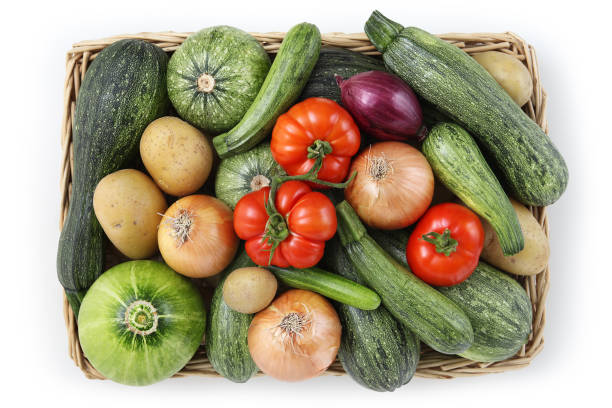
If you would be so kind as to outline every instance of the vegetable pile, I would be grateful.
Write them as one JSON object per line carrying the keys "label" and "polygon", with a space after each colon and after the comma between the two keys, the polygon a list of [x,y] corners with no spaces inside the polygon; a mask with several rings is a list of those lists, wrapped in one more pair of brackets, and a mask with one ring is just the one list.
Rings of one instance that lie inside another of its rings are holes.
{"label": "vegetable pile", "polygon": [[[202,345],[215,371],[233,382],[246,382],[259,370],[281,381],[302,381],[323,373],[338,357],[346,372],[359,384],[375,391],[393,391],[409,382],[417,369],[422,343],[439,352],[483,362],[501,361],[517,354],[531,333],[532,307],[526,292],[511,275],[536,275],[546,266],[550,250],[543,230],[526,206],[553,204],[565,190],[568,172],[562,157],[542,131],[520,108],[532,95],[530,74],[515,57],[494,51],[471,56],[421,29],[403,26],[374,11],[364,30],[383,58],[322,46],[318,27],[302,22],[288,32],[273,63],[260,43],[244,31],[228,26],[208,27],[190,36],[170,57],[155,45],[138,40],[121,40],[104,49],[87,69],[76,104],[74,123],[74,179],[70,208],[58,245],[57,274],[78,321],[79,340],[89,362],[105,377],[127,385],[146,385],[168,378],[182,369]],[[114,245],[124,262],[104,271],[105,246]]]}

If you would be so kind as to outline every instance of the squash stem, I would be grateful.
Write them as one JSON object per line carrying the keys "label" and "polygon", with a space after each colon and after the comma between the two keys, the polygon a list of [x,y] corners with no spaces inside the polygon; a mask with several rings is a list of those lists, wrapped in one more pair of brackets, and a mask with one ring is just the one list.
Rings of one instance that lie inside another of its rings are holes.
{"label": "squash stem", "polygon": [[345,245],[351,242],[360,241],[366,234],[366,229],[354,210],[347,201],[343,201],[336,206],[336,210],[338,218],[338,225],[337,230],[339,234],[342,244]]}
{"label": "squash stem", "polygon": [[365,32],[372,43],[381,53],[384,53],[388,45],[396,38],[403,28],[403,26],[389,19],[377,10],[375,10],[371,15],[367,21],[364,28]]}

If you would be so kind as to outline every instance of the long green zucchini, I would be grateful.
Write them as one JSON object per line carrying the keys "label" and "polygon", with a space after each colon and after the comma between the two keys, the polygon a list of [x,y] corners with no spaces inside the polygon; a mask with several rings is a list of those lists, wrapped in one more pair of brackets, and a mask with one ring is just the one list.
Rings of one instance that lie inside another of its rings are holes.
{"label": "long green zucchini", "polygon": [[453,301],[466,313],[470,320],[474,331],[474,340],[471,347],[459,355],[472,360],[486,362],[500,361],[515,355],[526,342],[531,331],[532,315],[532,306],[527,294],[517,281],[486,263],[480,262],[473,273],[467,280],[457,285],[438,288],[442,293]]}
{"label": "long green zucchini", "polygon": [[466,350],[473,342],[473,331],[469,320],[465,313],[453,302],[415,276],[405,267],[396,261],[388,254],[369,236],[354,210],[347,202],[343,201],[336,207],[338,218],[338,234],[349,258],[360,277],[374,290],[379,294],[386,309],[400,322],[406,325],[424,342],[437,351],[447,354],[457,354]]}
{"label": "long green zucchini", "polygon": [[467,128],[478,140],[488,158],[493,161],[493,166],[500,171],[513,196],[525,204],[543,206],[554,203],[565,191],[568,180],[568,170],[562,157],[548,137],[536,123],[528,117],[487,71],[464,51],[418,28],[402,26],[383,16],[379,11],[374,11],[365,25],[365,31],[370,40],[382,54],[386,66],[410,85],[416,92]]}
{"label": "long green zucchini", "polygon": [[225,158],[235,154],[249,150],[263,140],[269,133],[273,127],[277,118],[283,113],[296,101],[307,81],[319,55],[321,44],[320,32],[316,26],[308,23],[301,23],[290,29],[283,41],[265,80],[253,102],[238,124],[231,130],[215,137],[213,141],[214,147],[221,158]]}
{"label": "long green zucchini", "polygon": [[228,275],[236,269],[255,265],[244,250],[239,250],[237,257],[221,274],[221,279],[213,295],[206,329],[205,346],[207,356],[215,371],[233,382],[242,383],[248,380],[259,370],[251,357],[247,342],[247,334],[253,315],[240,313],[233,310],[223,301],[223,284]]}
{"label": "long green zucchini", "polygon": [[[420,343],[417,337],[404,325],[395,320],[385,307],[381,306],[374,310],[361,310],[345,304],[334,302],[335,306],[342,324],[343,329],[338,356],[346,372],[358,383],[370,389],[377,391],[392,391],[409,382],[415,373],[420,356]],[[334,237],[326,246],[324,260],[327,267],[345,278],[360,284],[365,284],[357,274],[340,243],[338,238]]]}
{"label": "long green zucchini", "polygon": [[381,301],[379,296],[375,292],[368,288],[351,280],[316,267],[303,269],[287,268],[283,268],[272,266],[266,267],[283,283],[288,286],[295,288],[310,290],[318,293],[333,300],[364,310],[373,310],[379,307]]}
{"label": "long green zucchini", "polygon": [[74,152],[72,190],[69,210],[59,240],[57,259],[57,273],[74,313],[78,315],[80,304],[87,290],[103,271],[104,251],[104,233],[93,212],[93,190],[103,177],[124,167],[137,153],[141,135],[148,124],[165,113],[169,104],[166,88],[167,55],[161,48],[141,40],[122,40],[112,44],[99,53],[86,72],[77,98],[73,123],[73,144]]}
{"label": "long green zucchini", "polygon": [[470,135],[458,125],[447,123],[438,123],[430,132],[427,138],[423,143],[422,150],[438,179],[469,207],[488,221],[494,229],[499,239],[504,255],[514,255],[524,248],[524,239],[519,221],[513,207],[497,179],[482,156],[478,147]]}

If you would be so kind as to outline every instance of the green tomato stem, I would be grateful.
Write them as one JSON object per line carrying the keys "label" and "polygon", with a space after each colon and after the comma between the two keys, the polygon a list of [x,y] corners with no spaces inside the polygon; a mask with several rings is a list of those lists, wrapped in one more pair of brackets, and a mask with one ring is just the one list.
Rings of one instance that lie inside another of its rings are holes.
{"label": "green tomato stem", "polygon": [[447,256],[456,251],[459,242],[451,237],[450,231],[447,227],[442,234],[433,231],[426,234],[422,235],[423,240],[432,244],[435,245],[435,249],[437,253],[442,253]]}

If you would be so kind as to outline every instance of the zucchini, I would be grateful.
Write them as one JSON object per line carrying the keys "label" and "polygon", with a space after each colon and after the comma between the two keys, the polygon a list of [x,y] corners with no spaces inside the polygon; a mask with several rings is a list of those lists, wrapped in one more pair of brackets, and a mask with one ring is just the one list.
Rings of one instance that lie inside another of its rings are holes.
{"label": "zucchini", "polygon": [[222,160],[217,171],[215,182],[215,196],[232,208],[234,209],[238,201],[245,195],[251,192],[270,185],[273,178],[285,174],[284,170],[274,159],[271,152],[269,143],[263,143],[250,150]]}
{"label": "zucchini", "polygon": [[252,359],[247,345],[247,334],[253,315],[240,313],[233,310],[223,301],[223,285],[229,273],[239,268],[255,266],[244,250],[239,250],[238,256],[234,260],[221,274],[221,278],[212,298],[206,331],[205,344],[206,354],[214,369],[222,376],[234,382],[243,383],[250,379],[258,370],[257,366]]}
{"label": "zucchini", "polygon": [[386,231],[367,228],[368,235],[387,253],[393,258],[405,266],[407,265],[406,254],[407,243],[411,234],[412,226],[405,229],[395,230],[390,230]]}
{"label": "zucchini", "polygon": [[365,25],[365,31],[370,40],[383,55],[385,66],[404,80],[419,94],[455,120],[464,125],[477,139],[486,155],[500,171],[504,181],[514,197],[525,204],[543,206],[554,203],[562,194],[566,188],[568,180],[568,170],[562,157],[543,130],[529,118],[487,71],[475,60],[462,50],[418,28],[412,27],[405,28],[383,16],[380,12],[374,11]]}
{"label": "zucchini", "polygon": [[428,137],[423,143],[422,150],[438,179],[470,208],[489,222],[497,234],[504,255],[512,255],[521,251],[524,247],[524,239],[519,221],[513,207],[497,179],[487,164],[475,142],[467,132],[458,125],[449,123],[440,123],[431,130]]}
{"label": "zucchini", "polygon": [[360,277],[374,290],[379,294],[385,307],[398,321],[404,324],[424,342],[435,350],[445,354],[457,354],[466,350],[473,341],[472,327],[466,314],[453,302],[412,274],[409,269],[396,261],[388,254],[369,236],[354,210],[347,202],[343,201],[336,207],[338,218],[338,234],[349,258]]}
{"label": "zucchini", "polygon": [[118,40],[100,52],[86,72],[77,98],[73,123],[73,143],[74,153],[72,187],[69,210],[60,236],[57,257],[57,274],[72,308],[77,317],[81,301],[87,290],[103,271],[105,236],[93,210],[93,193],[99,181],[105,176],[122,168],[137,155],[141,135],[148,124],[165,113],[169,104],[166,88],[167,55],[161,48],[141,40]]}
{"label": "zucchini", "polygon": [[[334,302],[343,329],[338,356],[346,372],[358,383],[370,389],[377,391],[392,391],[409,382],[415,373],[420,356],[420,343],[417,337],[405,326],[396,321],[383,305],[374,310],[361,310],[345,304]],[[360,284],[365,284],[357,274],[342,247],[337,237],[326,243],[326,251],[324,259],[329,268],[345,278]]]}
{"label": "zucchini", "polygon": [[459,355],[475,361],[492,362],[504,360],[516,354],[526,342],[531,331],[532,315],[532,306],[527,294],[517,281],[484,262],[480,262],[473,273],[467,280],[457,285],[438,288],[442,293],[453,301],[466,313],[470,320],[474,331],[474,340],[471,347]]}
{"label": "zucchini", "polygon": [[328,46],[322,46],[318,60],[300,96],[300,101],[312,97],[321,97],[331,99],[340,104],[341,102],[341,96],[340,89],[335,78],[335,74],[347,79],[359,73],[374,70],[385,71],[384,64],[380,58],[376,58],[343,48]]}
{"label": "zucchini", "polygon": [[321,37],[318,28],[314,25],[307,23],[301,23],[290,29],[284,39],[260,90],[253,102],[238,124],[231,130],[215,137],[213,141],[214,146],[220,157],[225,158],[249,150],[263,140],[270,132],[279,116],[283,113],[296,101],[305,85],[318,58],[321,45]]}
{"label": "zucchini", "polygon": [[248,33],[230,26],[214,26],[199,31],[189,36],[171,56],[168,66],[168,92],[171,101],[180,117],[207,133],[218,134],[229,130],[238,123],[255,98],[270,68],[270,58],[260,43]]}
{"label": "zucchini", "polygon": [[309,290],[320,294],[330,299],[364,310],[373,310],[379,307],[381,301],[379,296],[375,292],[368,288],[351,280],[316,267],[303,269],[287,268],[282,268],[268,265],[267,269],[274,273],[277,279],[286,285],[295,288]]}

